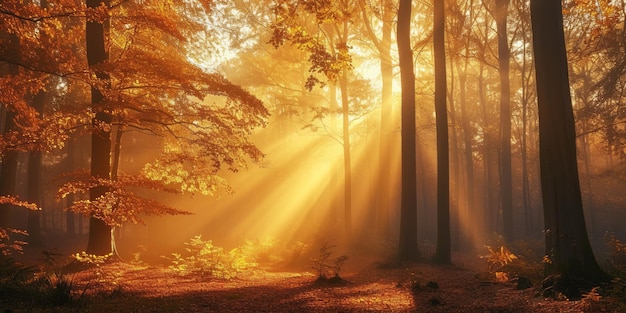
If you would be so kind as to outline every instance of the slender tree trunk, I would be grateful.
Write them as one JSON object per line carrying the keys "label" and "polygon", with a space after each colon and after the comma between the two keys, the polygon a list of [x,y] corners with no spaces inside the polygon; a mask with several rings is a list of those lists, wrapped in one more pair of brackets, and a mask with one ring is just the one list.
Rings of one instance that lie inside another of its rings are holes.
{"label": "slender tree trunk", "polygon": [[[120,162],[122,137],[124,133],[124,129],[122,125],[118,125],[115,134],[112,163],[111,168],[111,181],[118,181],[118,174]],[[116,242],[116,229],[119,230],[119,227],[111,227],[111,246],[112,252],[116,255],[118,255],[117,247]],[[113,206],[112,210],[117,210],[117,204]]]}
{"label": "slender tree trunk", "polygon": [[509,0],[496,0],[496,18],[498,42],[498,51],[500,86],[500,172],[501,197],[500,195],[503,224],[503,234],[506,239],[510,241],[514,240],[514,230],[512,200],[512,176],[511,153],[511,140],[510,85],[509,72],[510,53],[508,43],[507,23],[508,17],[508,8]]}
{"label": "slender tree trunk", "polygon": [[[30,151],[28,165],[28,177],[27,198],[29,202],[37,204],[42,210],[42,186],[41,179],[42,157],[42,151],[38,151]],[[28,241],[30,245],[38,246],[42,245],[41,228],[42,211],[38,210],[38,211],[29,210],[28,212],[27,223]],[[43,117],[43,112],[46,99],[46,92],[42,90],[35,94],[31,100],[31,106],[38,114],[39,119]],[[45,0],[40,0],[40,6],[44,9],[48,7],[48,2]],[[48,36],[45,32],[41,31],[40,36]]]}
{"label": "slender tree trunk", "polygon": [[[16,181],[17,175],[18,152],[14,150],[5,150],[1,159],[2,163],[0,166],[0,196],[11,196],[15,194]],[[13,226],[12,216],[14,207],[10,204],[0,204],[0,227],[9,227]],[[4,132],[15,130],[15,113],[10,110],[5,110],[5,127]]]}
{"label": "slender tree trunk", "polygon": [[[474,211],[474,195],[475,189],[474,174],[473,151],[472,146],[473,142],[472,138],[473,134],[470,124],[470,118],[467,106],[466,96],[467,86],[467,74],[469,59],[469,49],[466,47],[466,55],[464,59],[463,69],[459,64],[459,77],[460,99],[461,119],[461,123],[463,131],[463,159],[465,162],[465,171],[466,175],[464,193],[465,194],[464,199],[466,209],[469,213]],[[465,235],[467,234],[464,230],[462,233]]]}
{"label": "slender tree trunk", "polygon": [[402,183],[400,227],[400,235],[398,249],[399,259],[413,261],[418,259],[420,255],[418,247],[417,234],[417,206],[416,183],[416,153],[415,90],[415,81],[410,36],[411,4],[411,0],[400,0],[398,11],[397,34],[397,41],[401,74],[402,100],[402,120],[401,125],[402,145]]}
{"label": "slender tree trunk", "polygon": [[382,38],[379,51],[381,60],[380,64],[382,80],[382,84],[381,121],[379,143],[379,153],[380,193],[378,207],[378,230],[379,234],[386,238],[389,234],[389,213],[391,206],[391,172],[388,168],[391,163],[391,149],[393,140],[392,133],[392,107],[393,85],[393,67],[391,53],[391,40],[394,9],[392,0],[383,0]]}
{"label": "slender tree trunk", "polygon": [[599,266],[595,258],[587,235],[578,175],[574,118],[571,100],[563,25],[562,6],[560,0],[530,0],[534,53],[535,59],[537,92],[539,116],[540,154],[541,180],[544,211],[546,254],[551,262],[545,262],[546,275],[558,274],[562,277],[581,278],[591,282],[607,281],[609,277]]}
{"label": "slender tree trunk", "polygon": [[[473,148],[472,150],[473,140],[473,132],[470,125],[471,117],[467,105],[467,74],[470,61],[470,39],[468,35],[464,44],[465,53],[462,66],[461,67],[461,62],[457,62],[460,94],[461,124],[463,129],[464,155],[466,177],[465,184],[465,200],[467,210],[475,215],[474,208],[474,194],[476,190],[475,186],[474,175]],[[469,26],[471,27],[473,23],[473,1],[470,1],[469,19],[470,23]],[[482,229],[483,229],[483,225],[476,225]]]}
{"label": "slender tree trunk", "polygon": [[486,233],[491,234],[495,228],[493,203],[494,199],[492,166],[493,162],[492,147],[492,137],[490,112],[486,99],[483,74],[484,74],[484,66],[481,62],[480,66],[478,78],[479,100],[483,118],[483,147],[482,151],[483,157],[483,211],[481,212],[483,220],[485,220],[485,229]]}
{"label": "slender tree trunk", "polygon": [[[103,125],[110,125],[112,120],[111,113],[105,108],[103,92],[98,88],[106,88],[109,84],[109,74],[102,72],[95,72],[100,85],[91,87],[92,97],[92,111],[96,113],[93,120],[91,172],[91,176],[110,180],[111,159],[110,161],[111,140],[110,127],[103,127]],[[109,25],[108,20],[103,23],[87,20],[86,25],[87,55],[88,63],[90,67],[97,65],[108,59],[108,53],[105,46]],[[86,251],[88,254],[105,255],[112,253],[111,227],[98,218],[90,217],[89,239]],[[90,189],[90,200],[94,201],[106,193],[107,189],[103,186],[98,186]],[[110,0],[87,0],[87,7],[94,8],[103,4],[109,8]]]}
{"label": "slender tree trunk", "polygon": [[[66,222],[66,234],[71,238],[75,237],[77,233],[76,228],[76,222],[75,213],[69,210],[66,210],[65,214]],[[74,200],[74,196],[73,194],[69,194],[66,198],[66,207],[70,207],[73,204]]]}
{"label": "slender tree trunk", "polygon": [[[522,132],[521,145],[522,167],[522,198],[524,214],[525,235],[528,236],[531,234],[532,224],[532,212],[530,194],[530,186],[528,174],[528,149],[527,145],[528,119],[528,103],[524,97],[522,105]],[[525,87],[523,87],[523,93],[527,92]]]}
{"label": "slender tree trunk", "polygon": [[[15,193],[17,173],[18,157],[18,152],[14,150],[9,150],[1,151],[0,159],[1,163],[0,168],[0,196],[13,196]],[[2,127],[2,134],[6,134],[16,129],[15,118],[15,113],[12,108],[8,107],[3,103],[1,103],[1,112],[4,118]],[[12,218],[14,206],[10,204],[0,204],[0,227],[12,227]],[[6,68],[6,72],[0,73],[3,75],[14,76],[19,73],[19,67],[10,63]],[[14,34],[0,34],[9,38],[10,45],[20,46],[20,39]]]}
{"label": "slender tree trunk", "polygon": [[[485,79],[485,62],[479,62],[478,88],[479,94],[479,100],[483,118],[483,147],[482,151],[483,155],[483,184],[483,195],[484,199],[483,208],[483,217],[486,226],[485,229],[486,233],[490,235],[497,231],[499,214],[497,208],[499,189],[497,182],[497,172],[496,168],[497,154],[497,142],[495,132],[495,110],[489,102],[487,94]],[[483,32],[487,38],[491,30],[490,23],[488,19],[489,15],[485,15],[485,19]],[[484,46],[482,52],[485,53],[486,49]]]}
{"label": "slender tree trunk", "polygon": [[[338,229],[340,226],[336,224],[341,220],[341,215],[346,213],[339,210],[343,207],[341,195],[335,191],[342,189],[341,182],[341,166],[335,162],[334,166],[335,170],[333,172],[333,186],[331,189],[331,207],[334,208],[329,224],[337,227]],[[339,124],[336,112],[339,112],[339,106],[337,100],[337,88],[336,84],[331,82],[329,85],[329,108],[331,113],[330,118],[330,126],[333,131],[334,132],[338,133]]]}
{"label": "slender tree trunk", "polygon": [[[526,44],[525,35],[523,35],[523,53],[521,69],[521,77],[522,83],[521,87],[522,97],[522,101],[521,105],[522,109],[522,129],[520,146],[521,152],[522,180],[522,206],[524,214],[524,232],[526,236],[530,236],[530,228],[531,220],[529,187],[528,172],[527,143],[528,119],[527,82],[526,69],[527,71],[526,50]],[[527,29],[522,26],[523,33]]]}
{"label": "slender tree trunk", "polygon": [[446,98],[446,72],[444,30],[445,23],[444,2],[439,0],[433,0],[434,4],[434,30],[433,35],[435,67],[435,103],[437,138],[437,241],[436,251],[434,259],[435,263],[446,264],[451,263],[451,246],[449,200],[449,159],[448,136],[448,128]]}
{"label": "slender tree trunk", "polygon": [[[0,165],[0,196],[11,196],[15,195],[15,187],[17,176],[17,171],[18,153],[14,150],[4,150],[1,156],[2,165]],[[8,133],[12,131],[16,128],[15,121],[15,113],[12,108],[8,108],[3,102],[2,107],[2,111],[4,119],[3,123],[2,134]],[[11,227],[13,222],[12,218],[14,206],[5,202],[4,204],[0,204],[0,227]],[[8,65],[8,72],[4,75],[17,75],[19,70],[17,66],[13,65]],[[9,34],[10,44],[17,46],[19,45],[19,40],[15,34]]]}
{"label": "slender tree trunk", "polygon": [[115,136],[114,146],[113,151],[113,156],[111,168],[111,180],[116,181],[118,177],[119,166],[121,153],[121,146],[122,138],[124,131],[122,126],[118,125],[116,129]]}
{"label": "slender tree trunk", "polygon": [[[36,204],[41,208],[41,179],[42,151],[32,151],[29,153],[28,174],[28,201]],[[27,232],[29,233],[28,240],[29,244],[35,246],[39,246],[42,244],[41,229],[41,211],[28,210]]]}
{"label": "slender tree trunk", "polygon": [[[41,171],[42,165],[42,151],[29,151],[28,172],[28,177],[27,198],[29,202],[34,203],[41,207],[42,201]],[[36,246],[40,246],[42,244],[41,231],[41,211],[28,210],[27,230],[29,235],[28,240],[29,244]],[[41,91],[35,95],[31,101],[31,106],[36,110],[40,117],[42,118],[45,100],[45,92]]]}
{"label": "slender tree trunk", "polygon": [[[452,248],[459,250],[462,245],[461,228],[461,208],[460,201],[463,196],[461,190],[462,181],[462,176],[459,158],[459,140],[456,113],[456,106],[454,97],[455,83],[455,75],[453,65],[450,69],[450,76],[451,78],[446,87],[447,102],[446,107],[449,107],[449,112],[446,119],[449,123],[448,127],[448,132],[453,132],[448,137],[447,152],[449,160],[452,159],[448,166],[449,177],[448,180],[448,196],[450,216],[450,231],[452,236],[451,241]],[[450,64],[454,64],[455,60],[453,56],[449,54],[449,60]],[[454,49],[454,45],[450,44],[450,49]],[[446,51],[444,45],[444,53]]]}
{"label": "slender tree trunk", "polygon": [[[75,237],[77,233],[76,230],[76,224],[75,213],[69,209],[73,204],[75,195],[71,192],[66,198],[66,234],[70,237]],[[66,147],[67,158],[66,159],[66,169],[69,173],[74,170],[74,166],[75,158],[74,156],[76,143],[71,140],[67,142]]]}
{"label": "slender tree trunk", "polygon": [[[530,191],[530,186],[528,166],[528,141],[529,124],[528,117],[529,113],[528,108],[530,101],[530,89],[531,87],[529,70],[532,70],[532,60],[529,67],[527,60],[527,52],[526,48],[527,44],[526,36],[524,34],[523,38],[523,55],[521,69],[522,89],[522,124],[521,145],[522,167],[522,198],[524,214],[525,235],[530,236],[534,227],[533,214]],[[528,33],[529,29],[526,25],[526,21],[521,21],[523,24],[522,28],[523,34]]]}
{"label": "slender tree trunk", "polygon": [[[341,93],[342,111],[342,116],[344,164],[344,227],[346,239],[350,240],[352,229],[351,219],[352,221],[352,181],[351,160],[350,125],[349,116],[350,110],[348,92],[348,76],[347,69],[343,69],[341,76],[339,80]],[[348,45],[348,21],[344,21],[343,28],[342,44]]]}

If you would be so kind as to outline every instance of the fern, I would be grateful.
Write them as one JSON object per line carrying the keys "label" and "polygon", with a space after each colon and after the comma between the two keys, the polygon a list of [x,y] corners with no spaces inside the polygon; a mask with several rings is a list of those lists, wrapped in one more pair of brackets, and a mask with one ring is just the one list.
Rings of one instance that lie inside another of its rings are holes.
{"label": "fern", "polygon": [[490,271],[501,270],[505,265],[509,264],[518,259],[518,257],[510,251],[504,246],[500,246],[500,249],[494,249],[490,246],[487,247],[489,254],[480,257],[487,260],[489,267]]}

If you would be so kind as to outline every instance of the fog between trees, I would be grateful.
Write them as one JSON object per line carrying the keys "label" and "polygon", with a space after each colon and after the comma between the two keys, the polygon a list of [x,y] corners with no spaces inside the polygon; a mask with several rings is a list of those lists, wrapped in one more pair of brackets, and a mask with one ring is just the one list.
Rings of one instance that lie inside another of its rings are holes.
{"label": "fog between trees", "polygon": [[[288,243],[324,236],[373,248],[382,242],[397,246],[400,228],[402,176],[413,175],[401,166],[402,104],[397,35],[397,1],[232,1],[112,2],[63,0],[34,2],[4,1],[0,6],[0,55],[2,119],[0,193],[5,196],[0,212],[2,227],[28,230],[31,245],[56,245],[68,250],[107,253],[110,249],[110,227],[114,228],[118,253],[128,258],[140,244],[156,257],[178,248],[197,233],[227,247],[248,239],[270,236]],[[437,206],[448,198],[451,249],[456,251],[480,248],[499,234],[510,240],[543,240],[544,220],[540,172],[538,108],[530,13],[528,1],[457,1],[446,1],[444,27],[445,94],[435,90],[433,2],[411,1],[409,43],[415,80],[415,154],[414,233],[422,255],[434,254],[437,241]],[[601,253],[606,232],[623,239],[625,157],[624,99],[624,1],[565,1],[562,9],[579,176],[587,230],[596,252]],[[437,157],[447,142],[449,157],[449,195],[440,195]],[[437,144],[435,95],[444,97],[448,139]],[[35,203],[41,210],[28,212],[17,199]]]}

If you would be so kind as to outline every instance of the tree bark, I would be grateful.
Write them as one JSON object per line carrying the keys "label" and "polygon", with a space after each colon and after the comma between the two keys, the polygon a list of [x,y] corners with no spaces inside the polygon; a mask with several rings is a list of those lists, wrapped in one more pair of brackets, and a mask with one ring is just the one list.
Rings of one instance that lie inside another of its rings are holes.
{"label": "tree bark", "polygon": [[451,263],[451,237],[450,233],[449,166],[448,127],[446,97],[446,69],[444,32],[445,22],[444,2],[439,0],[433,0],[434,4],[434,30],[433,35],[435,70],[435,104],[437,139],[437,243],[434,261],[440,264],[447,264]]}
{"label": "tree bark", "polygon": [[[17,151],[9,149],[1,152],[0,179],[0,196],[11,196],[15,194],[17,173],[18,155]],[[2,103],[1,112],[4,118],[3,123],[1,130],[4,135],[16,128],[15,119],[15,113],[12,108],[8,108],[6,104]],[[0,204],[0,227],[11,227],[13,223],[12,219],[14,205],[9,204]],[[19,74],[19,69],[17,65],[9,64],[6,68],[6,72],[0,74],[13,76]],[[16,51],[19,51],[20,39],[14,34],[0,34],[8,36],[10,44],[16,46]]]}
{"label": "tree bark", "polygon": [[[106,88],[109,84],[109,74],[97,70],[96,75],[100,84],[92,86],[91,90],[92,96],[92,111],[96,113],[92,123],[93,128],[92,139],[91,166],[91,175],[97,178],[110,179],[110,158],[111,142],[110,125],[112,120],[111,113],[107,110],[103,93],[99,88]],[[105,45],[109,30],[109,21],[100,22],[87,20],[86,27],[87,59],[90,67],[100,64],[108,59],[108,54]],[[86,251],[88,254],[105,255],[112,253],[111,227],[102,220],[94,217],[90,217],[89,239]],[[90,200],[94,201],[106,193],[107,189],[103,186],[98,186],[90,189]],[[110,0],[87,0],[87,7],[95,8],[101,5],[110,6]]]}
{"label": "tree bark", "polygon": [[379,51],[381,61],[380,65],[382,78],[382,87],[381,118],[379,144],[379,162],[380,184],[381,188],[378,206],[378,229],[380,234],[385,237],[389,235],[389,212],[392,205],[391,200],[391,171],[387,170],[391,162],[392,133],[392,104],[393,82],[393,67],[391,55],[391,38],[393,19],[393,3],[389,0],[383,0],[382,38]]}
{"label": "tree bark", "polygon": [[496,22],[497,26],[499,74],[500,80],[500,176],[500,185],[503,234],[506,240],[510,241],[514,240],[514,230],[512,200],[512,176],[511,153],[511,125],[510,80],[509,76],[510,70],[510,53],[508,43],[507,25],[509,0],[496,0]]}
{"label": "tree bark", "polygon": [[[76,230],[76,224],[75,213],[68,209],[73,205],[75,197],[74,194],[71,193],[66,196],[66,234],[71,238],[75,237],[77,233]],[[76,143],[71,140],[66,143],[66,151],[67,155],[66,162],[66,170],[71,173],[74,169],[75,156],[74,158]]]}
{"label": "tree bark", "polygon": [[340,80],[340,85],[342,104],[343,145],[344,163],[344,228],[346,239],[350,239],[352,226],[351,225],[352,187],[351,155],[349,123],[349,112],[348,89],[347,74],[345,69]]}
{"label": "tree bark", "polygon": [[[28,179],[27,198],[29,202],[34,203],[41,207],[42,201],[41,171],[42,165],[42,152],[37,150],[33,151],[30,151],[28,165]],[[41,226],[40,222],[41,218],[41,211],[28,210],[27,232],[29,233],[28,239],[29,245],[38,246],[42,244],[41,231]],[[38,113],[42,118],[45,101],[45,91],[41,91],[32,98],[31,105]]]}
{"label": "tree bark", "polygon": [[400,234],[398,249],[399,260],[414,261],[420,257],[417,241],[417,215],[416,172],[415,95],[415,79],[413,67],[413,62],[410,38],[411,0],[400,0],[398,11],[397,34],[397,41],[401,75],[402,97],[402,120],[401,124],[402,148],[402,185],[400,221]]}
{"label": "tree bark", "polygon": [[[15,190],[17,174],[18,152],[14,150],[5,150],[2,156],[2,163],[0,166],[0,196],[10,196],[15,194]],[[8,204],[0,204],[0,227],[11,227],[13,223],[12,218],[14,205]],[[15,128],[15,123],[14,121],[15,113],[9,110],[5,110],[5,132],[9,131]]]}
{"label": "tree bark", "polygon": [[545,264],[545,275],[557,274],[572,278],[582,278],[591,282],[600,282],[608,280],[609,276],[600,268],[594,256],[587,234],[581,196],[576,154],[575,125],[569,85],[568,68],[563,28],[562,4],[560,0],[531,0],[530,4],[535,62],[539,120],[541,181],[544,211],[544,225],[546,255],[550,259]]}
{"label": "tree bark", "polygon": [[461,124],[463,131],[463,151],[465,166],[466,177],[465,182],[465,195],[466,207],[469,212],[474,212],[474,202],[475,184],[474,173],[473,142],[473,132],[470,124],[471,118],[467,106],[467,102],[466,98],[467,94],[467,73],[469,62],[469,41],[466,44],[466,53],[464,57],[462,69],[460,64],[458,65],[459,71],[458,75],[459,79],[460,98],[461,120]]}

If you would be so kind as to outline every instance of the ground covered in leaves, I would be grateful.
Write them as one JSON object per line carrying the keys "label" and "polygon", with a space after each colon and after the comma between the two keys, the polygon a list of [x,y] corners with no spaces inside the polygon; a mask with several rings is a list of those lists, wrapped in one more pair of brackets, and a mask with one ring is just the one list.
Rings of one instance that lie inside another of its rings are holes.
{"label": "ground covered in leaves", "polygon": [[455,256],[454,265],[440,266],[424,263],[399,265],[387,263],[368,257],[355,256],[346,261],[340,273],[343,280],[327,282],[317,280],[317,274],[305,268],[294,268],[278,265],[261,265],[254,269],[239,273],[236,278],[225,280],[200,278],[194,275],[182,275],[169,269],[166,265],[150,265],[138,263],[118,262],[64,274],[64,278],[71,286],[71,300],[59,306],[31,304],[25,298],[18,302],[13,299],[0,299],[0,311],[9,312],[551,312],[617,312],[618,305],[609,298],[598,295],[587,296],[577,301],[548,299],[538,295],[537,287],[517,291],[513,282],[498,282],[491,279],[483,260],[473,256]]}

